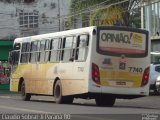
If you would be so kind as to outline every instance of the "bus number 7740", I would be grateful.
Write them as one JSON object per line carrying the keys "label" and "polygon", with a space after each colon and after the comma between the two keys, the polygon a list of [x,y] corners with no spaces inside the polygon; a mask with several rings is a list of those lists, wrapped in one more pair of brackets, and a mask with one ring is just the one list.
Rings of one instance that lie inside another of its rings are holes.
{"label": "bus number 7740", "polygon": [[140,73],[144,72],[143,71],[143,69],[142,68],[134,67],[127,67],[129,68],[129,72]]}

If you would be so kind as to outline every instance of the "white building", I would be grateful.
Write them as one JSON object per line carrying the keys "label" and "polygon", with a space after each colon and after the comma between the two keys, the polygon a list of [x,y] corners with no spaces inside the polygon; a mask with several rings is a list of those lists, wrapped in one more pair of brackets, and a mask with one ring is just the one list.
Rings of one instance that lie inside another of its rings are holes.
{"label": "white building", "polygon": [[159,36],[160,32],[160,1],[158,0],[147,0],[149,1],[145,0],[148,1],[143,4],[144,7],[142,7],[142,28],[144,28],[150,31],[151,38],[152,37],[154,37]]}
{"label": "white building", "polygon": [[54,32],[65,29],[63,16],[67,16],[69,14],[70,4],[70,0],[6,0],[0,0],[0,39],[12,39],[16,37],[28,36],[30,35],[41,34],[45,33]]}
{"label": "white building", "polygon": [[156,62],[160,63],[160,1],[158,0],[145,0],[147,1],[143,4],[141,17],[142,23],[141,21],[142,25],[141,23],[142,28],[149,30],[151,41],[151,62]]}

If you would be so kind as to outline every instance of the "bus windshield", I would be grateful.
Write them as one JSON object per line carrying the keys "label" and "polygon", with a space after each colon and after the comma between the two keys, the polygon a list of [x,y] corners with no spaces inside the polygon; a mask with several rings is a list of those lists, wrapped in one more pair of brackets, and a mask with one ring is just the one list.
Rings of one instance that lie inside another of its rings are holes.
{"label": "bus windshield", "polygon": [[101,29],[103,30],[99,30],[98,33],[98,52],[106,55],[119,56],[123,54],[126,56],[131,57],[143,57],[147,55],[148,51],[147,52],[148,47],[147,42],[148,37],[147,34],[143,33],[139,31],[133,31],[117,30],[113,30],[105,29],[107,30]]}

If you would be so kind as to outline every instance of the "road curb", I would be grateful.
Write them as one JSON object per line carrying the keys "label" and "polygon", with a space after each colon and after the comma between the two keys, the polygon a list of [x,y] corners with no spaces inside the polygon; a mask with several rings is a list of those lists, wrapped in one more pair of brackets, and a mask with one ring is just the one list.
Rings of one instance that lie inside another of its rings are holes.
{"label": "road curb", "polygon": [[17,94],[17,92],[12,92],[8,90],[6,90],[0,89],[0,95],[4,94],[2,95],[7,94]]}

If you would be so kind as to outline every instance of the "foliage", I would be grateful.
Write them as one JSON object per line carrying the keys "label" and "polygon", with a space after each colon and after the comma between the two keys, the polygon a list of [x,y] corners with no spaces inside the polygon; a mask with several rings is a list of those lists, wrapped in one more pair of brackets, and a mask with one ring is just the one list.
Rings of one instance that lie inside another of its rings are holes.
{"label": "foliage", "polygon": [[120,24],[122,25],[124,23],[122,15],[122,12],[120,12],[124,10],[120,7],[115,7],[117,8],[113,7],[111,7],[109,8],[100,10],[92,14],[90,18],[90,25],[107,25]]}
{"label": "foliage", "polygon": [[[132,11],[134,10],[141,1],[142,0],[129,0],[124,2],[124,0],[71,0],[71,14],[76,14],[76,16],[73,16],[71,19],[71,21],[72,25],[75,17],[80,17],[80,14],[83,19],[83,15],[87,13],[88,10],[90,15],[89,18],[90,25],[112,25],[116,24],[120,25],[131,26],[132,24],[132,22],[136,22],[136,20],[133,20],[135,15],[139,15],[136,13]],[[119,2],[123,2],[120,4],[115,4]],[[140,15],[139,18],[137,16],[136,19],[138,18],[139,21]],[[102,9],[100,8],[105,7]],[[140,12],[139,10],[138,12]]]}

